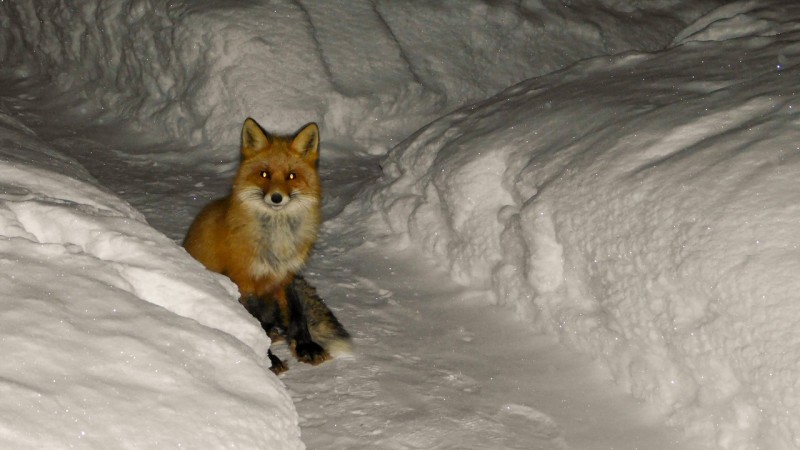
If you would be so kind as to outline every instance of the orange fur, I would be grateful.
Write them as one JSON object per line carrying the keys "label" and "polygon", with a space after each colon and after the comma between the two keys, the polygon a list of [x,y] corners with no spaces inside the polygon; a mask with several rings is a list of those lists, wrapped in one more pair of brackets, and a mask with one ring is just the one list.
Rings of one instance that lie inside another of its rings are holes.
{"label": "orange fur", "polygon": [[253,119],[246,119],[242,132],[241,163],[235,178],[231,194],[206,206],[191,226],[183,243],[187,251],[210,270],[226,275],[238,286],[242,300],[252,296],[276,301],[286,317],[286,288],[306,262],[317,235],[320,221],[321,191],[317,167],[319,134],[316,124],[308,124],[292,137],[268,135]]}

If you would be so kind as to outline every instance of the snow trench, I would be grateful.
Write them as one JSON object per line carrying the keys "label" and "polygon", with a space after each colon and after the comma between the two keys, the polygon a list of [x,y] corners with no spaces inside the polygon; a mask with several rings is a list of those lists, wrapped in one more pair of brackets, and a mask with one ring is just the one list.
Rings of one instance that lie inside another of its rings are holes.
{"label": "snow trench", "polygon": [[[718,2],[658,2],[659,6],[630,7],[613,0],[594,2],[525,1],[516,3],[387,1],[159,2],[148,0],[0,2],[0,56],[4,76],[47,79],[66,96],[81,96],[86,102],[76,113],[101,111],[100,120],[134,120],[144,134],[155,132],[205,146],[191,156],[207,160],[233,160],[242,118],[252,115],[272,131],[294,131],[303,122],[319,121],[326,138],[379,154],[432,121],[390,152],[382,184],[367,192],[339,220],[361,219],[365,210],[449,266],[455,280],[492,292],[495,302],[508,305],[543,329],[555,330],[574,347],[597,355],[635,395],[655,401],[677,422],[727,448],[744,448],[749,442],[790,443],[799,429],[791,415],[777,412],[797,405],[790,387],[794,349],[749,343],[750,336],[791,332],[791,270],[786,265],[788,234],[773,233],[775,216],[794,227],[793,210],[740,195],[736,181],[775,200],[772,166],[779,167],[793,190],[793,165],[770,153],[773,166],[763,164],[760,152],[790,147],[776,117],[789,106],[769,98],[789,84],[764,68],[759,83],[737,79],[734,72],[688,81],[684,74],[695,72],[709,44],[702,44],[720,20],[687,33],[684,47],[661,53],[589,60],[572,69],[527,82],[436,121],[442,114],[532,77],[550,73],[590,56],[664,48],[689,19]],[[0,253],[4,334],[1,351],[12,361],[1,370],[8,386],[0,438],[17,446],[62,443],[65,435],[97,447],[108,444],[108,430],[130,445],[301,447],[296,413],[282,385],[265,369],[261,356],[268,343],[259,328],[235,302],[232,285],[201,270],[182,250],[146,225],[139,214],[95,184],[81,167],[46,147],[5,113],[2,127],[0,222],[5,238]],[[789,42],[757,32],[748,43],[764,52],[740,64],[765,68],[794,54]],[[706,96],[737,119],[721,131],[714,119],[696,124],[689,118],[706,116]],[[761,260],[740,243],[761,234],[771,235],[770,257]],[[734,227],[736,215],[718,204],[722,190],[752,220]],[[686,160],[699,161],[714,176],[687,178]],[[694,154],[705,148],[723,152],[716,165]],[[717,194],[695,198],[688,193],[711,189]],[[721,64],[738,64],[720,49]],[[746,151],[732,143],[737,139],[754,144]],[[745,134],[750,124],[763,132]],[[775,303],[758,303],[756,293]],[[738,56],[734,44],[723,49]],[[188,421],[181,411],[196,412]]]}

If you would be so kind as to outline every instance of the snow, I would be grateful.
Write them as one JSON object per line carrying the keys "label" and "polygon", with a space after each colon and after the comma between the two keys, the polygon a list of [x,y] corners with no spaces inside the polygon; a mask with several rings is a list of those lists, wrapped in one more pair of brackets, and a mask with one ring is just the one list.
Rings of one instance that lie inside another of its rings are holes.
{"label": "snow", "polygon": [[[42,0],[0,3],[0,265],[0,349],[7,356],[0,365],[0,441],[9,447],[63,447],[422,448],[798,448],[800,441],[796,391],[798,301],[798,153],[795,90],[799,8],[779,1],[637,1],[446,2],[392,1],[159,2],[128,0],[72,3]],[[356,355],[311,368],[294,363],[280,381],[265,366],[266,336],[237,302],[235,287],[222,276],[207,273],[177,245],[203,203],[225,192],[236,163],[239,128],[247,115],[279,133],[313,120],[321,124],[326,223],[308,275],[355,338]]]}
{"label": "snow", "polygon": [[48,148],[29,130],[4,112],[0,133],[3,139],[2,162],[0,273],[2,336],[0,340],[3,404],[0,408],[0,439],[6,447],[119,447],[255,445],[269,447],[300,448],[296,411],[279,381],[269,371],[262,357],[269,343],[260,327],[237,303],[235,286],[224,278],[207,273],[176,244],[146,224],[140,213],[91,181],[91,177],[74,162]]}
{"label": "snow", "polygon": [[[477,100],[527,78],[557,70],[581,58],[631,49],[657,49],[667,44],[692,16],[711,7],[713,1],[648,3],[639,9],[616,5],[617,1],[577,3],[571,7],[557,2],[529,1],[519,5],[473,0],[465,2],[373,1],[301,1],[245,2],[229,0],[213,2],[126,0],[69,5],[53,1],[5,2],[3,6],[0,56],[20,75],[45,74],[60,91],[77,92],[106,111],[108,117],[124,116],[145,130],[164,131],[194,143],[210,142],[219,149],[212,156],[230,158],[231,153],[221,150],[237,140],[242,117],[249,115],[284,132],[294,131],[299,123],[318,121],[329,137],[378,153],[440,115],[467,102]],[[658,17],[643,26],[640,19],[649,15]]]}
{"label": "snow", "polygon": [[663,52],[592,59],[559,73],[523,82],[494,97],[442,117],[390,152],[381,182],[367,189],[337,220],[348,221],[366,207],[393,232],[447,266],[453,279],[477,289],[492,289],[494,303],[512,305],[521,318],[559,335],[561,341],[602,361],[625,389],[659,407],[671,422],[721,448],[791,448],[800,445],[799,399],[794,391],[800,335],[793,325],[798,320],[800,207],[792,199],[800,187],[800,147],[796,130],[796,41],[798,8],[764,8],[764,1],[731,4],[700,20]]}

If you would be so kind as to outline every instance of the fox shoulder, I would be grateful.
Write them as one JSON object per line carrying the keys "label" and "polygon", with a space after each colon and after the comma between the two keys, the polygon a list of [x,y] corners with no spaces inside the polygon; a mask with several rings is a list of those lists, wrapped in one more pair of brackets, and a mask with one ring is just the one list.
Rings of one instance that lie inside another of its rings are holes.
{"label": "fox shoulder", "polygon": [[224,253],[224,249],[220,248],[220,243],[227,241],[228,224],[226,219],[228,211],[228,198],[222,198],[214,201],[203,208],[191,225],[183,242],[184,248],[196,259],[205,265],[209,269],[221,273],[224,269],[220,256]]}

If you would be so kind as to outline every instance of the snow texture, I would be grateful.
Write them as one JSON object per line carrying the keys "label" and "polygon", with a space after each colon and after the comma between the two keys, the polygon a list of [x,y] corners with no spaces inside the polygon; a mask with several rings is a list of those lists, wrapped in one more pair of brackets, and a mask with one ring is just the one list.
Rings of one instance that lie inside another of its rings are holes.
{"label": "snow texture", "polygon": [[0,364],[0,390],[4,400],[0,406],[0,440],[5,448],[150,448],[158,446],[300,448],[298,419],[291,400],[276,377],[269,370],[263,358],[269,342],[260,327],[238,303],[235,286],[225,278],[208,273],[179,246],[147,225],[140,213],[94,183],[79,165],[44,145],[31,131],[11,117],[0,103],[0,236],[0,328],[0,352],[5,356]]}
{"label": "snow texture", "polygon": [[[215,2],[132,0],[76,2],[41,0],[29,2],[1,2],[0,12],[0,58],[22,76],[40,74],[49,77],[59,91],[80,92],[108,112],[109,117],[122,116],[138,121],[143,129],[164,131],[196,143],[209,141],[223,150],[212,156],[230,158],[229,146],[236,142],[242,117],[252,116],[272,126],[271,130],[293,132],[299,123],[319,121],[327,136],[342,139],[377,154],[424,124],[466,102],[481,99],[519,81],[556,70],[581,58],[633,49],[652,50],[666,45],[694,10],[706,8],[713,2],[644,2],[641,8],[618,5],[616,1],[586,2],[529,1],[505,4],[480,0],[438,2],[342,0],[333,1],[285,0],[266,2],[219,1]],[[659,19],[641,23],[649,15]]]}
{"label": "snow texture", "polygon": [[794,387],[800,365],[799,299],[800,237],[800,151],[797,106],[799,8],[780,2],[737,2],[715,10],[679,35],[669,50],[591,59],[558,73],[520,83],[490,99],[459,110],[432,123],[392,150],[384,164],[384,179],[347,208],[341,221],[367,207],[392,231],[449,267],[452,277],[465,285],[493,291],[495,303],[513,306],[523,318],[557,334],[570,346],[598,357],[632,394],[658,405],[676,423],[720,448],[795,448],[800,446],[800,396]]}
{"label": "snow texture", "polygon": [[[623,388],[652,404],[711,449],[792,448],[800,447],[800,396],[794,387],[800,370],[798,268],[800,151],[796,97],[799,7],[775,0],[731,2],[684,26],[718,2],[597,1],[449,2],[390,1],[162,2],[139,0],[71,1],[0,2],[0,59],[4,76],[51,81],[53,95],[86,100],[79,113],[101,109],[100,121],[132,120],[141,131],[208,145],[191,155],[199,161],[233,161],[241,119],[249,115],[281,132],[312,120],[320,122],[325,142],[385,156],[383,177],[358,196],[327,228],[340,231],[361,223],[367,240],[385,233],[447,267],[453,279],[475,291],[490,291],[493,301],[576,349],[599,359]],[[155,446],[301,448],[296,410],[281,383],[267,369],[262,358],[269,340],[236,301],[235,287],[220,276],[208,274],[169,239],[147,225],[140,214],[100,186],[78,163],[48,147],[0,102],[0,310],[1,388],[0,441],[11,446],[151,447]],[[507,416],[540,417],[536,409],[510,403]]]}

